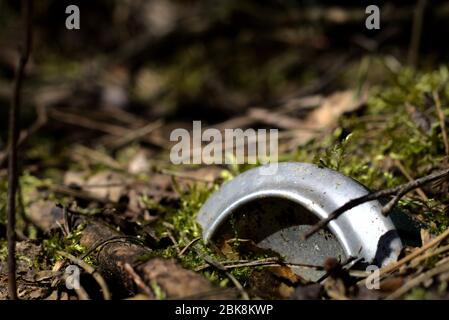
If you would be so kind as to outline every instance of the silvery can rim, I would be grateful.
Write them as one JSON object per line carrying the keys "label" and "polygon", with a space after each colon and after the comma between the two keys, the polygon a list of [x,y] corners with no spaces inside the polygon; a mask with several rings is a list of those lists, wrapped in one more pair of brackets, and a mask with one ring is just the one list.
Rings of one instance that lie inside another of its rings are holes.
{"label": "silvery can rim", "polygon": [[[268,197],[277,198],[284,198],[297,203],[307,209],[320,219],[324,219],[333,211],[350,200],[368,194],[369,190],[353,179],[331,169],[319,167],[313,164],[296,162],[271,163],[270,164],[251,169],[239,175],[232,180],[226,183],[207,200],[198,213],[197,220],[203,230],[203,241],[208,242],[212,239],[222,223],[236,210],[241,206],[252,201]],[[369,263],[375,263],[380,266],[396,261],[402,248],[402,242],[391,219],[383,215],[381,211],[382,207],[378,200],[374,200],[360,205],[346,212],[338,218],[329,223],[329,229],[336,237],[348,257],[361,258]],[[267,169],[274,169],[275,174],[266,175]]]}

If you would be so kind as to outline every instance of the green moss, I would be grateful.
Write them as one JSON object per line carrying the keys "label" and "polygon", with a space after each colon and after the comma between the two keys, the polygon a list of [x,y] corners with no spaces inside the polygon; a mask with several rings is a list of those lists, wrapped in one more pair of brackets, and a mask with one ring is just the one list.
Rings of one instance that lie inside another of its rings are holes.
{"label": "green moss", "polygon": [[[82,232],[84,225],[80,225],[68,235],[64,236],[59,233],[55,233],[49,238],[43,240],[43,246],[46,258],[53,263],[57,260],[61,260],[63,258],[57,254],[57,251],[63,251],[71,254],[75,256],[81,255],[85,253],[87,249],[80,244],[80,240]],[[88,257],[84,260],[89,263],[92,263]]]}
{"label": "green moss", "polygon": [[[160,222],[154,226],[157,236],[161,238],[167,237],[169,229],[175,239],[180,249],[185,246],[193,239],[201,236],[201,228],[196,221],[196,216],[202,205],[208,197],[216,188],[216,186],[208,187],[195,184],[186,192],[182,192],[178,189],[181,195],[179,208],[175,209],[162,206],[145,197],[141,199],[148,207],[160,210],[165,216]],[[156,250],[140,258],[144,261],[154,257],[175,258],[185,267],[189,269],[194,269],[206,263],[194,250],[188,250],[185,254],[180,257],[178,251],[174,245]],[[214,252],[205,246],[200,246],[204,254],[217,258]],[[172,226],[173,230],[167,228],[167,224]]]}
{"label": "green moss", "polygon": [[[161,237],[167,236],[167,231],[166,222],[173,226],[172,233],[178,244],[179,248],[186,246],[190,240],[201,236],[201,229],[196,220],[197,213],[212,191],[216,190],[217,186],[206,187],[195,184],[186,192],[181,195],[180,208],[167,213],[163,220],[165,224],[162,222],[156,227]],[[181,256],[175,246],[173,245],[154,251],[141,257],[141,261],[145,261],[154,257],[172,258],[176,258],[182,266],[190,270],[194,270],[201,266],[207,265],[207,262],[201,256],[208,256],[218,262],[223,261],[223,258],[216,254],[216,252],[199,240],[195,248],[188,250]],[[217,285],[223,287],[230,285],[229,280],[224,273],[211,267],[201,272],[208,280]],[[240,282],[246,283],[250,274],[254,268],[243,267],[229,270]],[[241,259],[257,259],[266,255],[248,253]],[[236,253],[239,246],[235,246]]]}
{"label": "green moss", "polygon": [[[373,190],[378,190],[396,186],[409,180],[399,169],[396,162],[399,162],[411,177],[416,178],[429,174],[431,170],[441,169],[445,153],[443,139],[433,96],[435,91],[439,96],[444,114],[449,115],[449,73],[446,66],[429,73],[420,73],[406,68],[391,78],[390,82],[373,88],[370,93],[368,101],[363,113],[345,115],[340,119],[339,126],[331,135],[310,142],[291,154],[288,160],[311,162],[336,170],[355,179]],[[417,200],[412,193],[405,197],[399,204],[400,208],[412,214],[419,214],[431,231],[438,233],[449,227],[449,219],[445,202],[449,200],[446,193],[441,192],[428,201]]]}
{"label": "green moss", "polygon": [[[46,185],[49,183],[49,179],[40,179],[31,175],[27,172],[24,173],[19,180],[20,186],[16,201],[18,213],[16,216],[16,221],[17,229],[20,230],[31,239],[35,239],[37,231],[34,226],[30,225],[25,221],[26,211],[33,199],[35,199],[37,189]],[[2,179],[0,182],[0,224],[6,225],[6,212],[8,184],[6,179]]]}
{"label": "green moss", "polygon": [[[323,155],[317,157],[314,161],[317,165],[329,168],[335,170],[340,170],[344,157],[346,154],[346,150],[349,142],[351,138],[352,134],[348,134],[342,141],[335,144],[325,150]],[[339,128],[334,132],[333,136],[338,137],[341,135],[341,128]]]}
{"label": "green moss", "polygon": [[[16,252],[16,261],[24,262],[29,267],[33,267],[36,269],[40,269],[40,265],[41,265],[40,261],[38,261],[37,257],[36,259],[32,259],[28,256]],[[6,262],[8,257],[8,253],[7,242],[5,239],[0,239],[0,262]]]}
{"label": "green moss", "polygon": [[435,298],[433,295],[423,288],[414,288],[407,294],[403,297],[405,301],[406,300],[431,300]]}
{"label": "green moss", "polygon": [[[196,221],[196,216],[200,208],[214,190],[216,190],[217,186],[207,187],[194,184],[189,190],[181,195],[180,202],[180,208],[172,211],[167,214],[164,220],[167,223],[171,224],[178,233],[177,240],[179,245],[187,245],[186,239],[190,240],[201,236],[201,228]],[[162,230],[167,228],[158,228]]]}
{"label": "green moss", "polygon": [[156,299],[159,300],[164,300],[166,297],[164,290],[160,287],[156,281],[152,280],[150,284],[151,286],[152,291],[154,294]]}

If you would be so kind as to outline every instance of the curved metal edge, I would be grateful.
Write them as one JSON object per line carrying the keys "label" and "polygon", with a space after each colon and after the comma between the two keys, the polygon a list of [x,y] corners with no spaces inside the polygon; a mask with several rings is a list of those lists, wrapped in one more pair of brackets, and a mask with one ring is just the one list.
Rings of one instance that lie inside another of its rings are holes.
{"label": "curved metal edge", "polygon": [[[209,242],[221,224],[239,207],[244,204],[261,198],[270,197],[284,198],[297,203],[309,210],[320,219],[326,218],[329,213],[353,198],[367,194],[368,190],[356,181],[337,172],[332,170],[305,163],[287,162],[277,164],[277,175],[262,175],[259,170],[266,170],[267,165],[248,170],[225,184],[207,200],[198,214],[197,220],[203,229],[203,238],[205,242]],[[348,257],[362,257],[367,263],[375,263],[380,266],[385,265],[396,260],[402,248],[402,243],[390,218],[382,216],[381,207],[379,201],[371,201],[358,206],[348,211],[329,224],[329,228],[336,236]]]}

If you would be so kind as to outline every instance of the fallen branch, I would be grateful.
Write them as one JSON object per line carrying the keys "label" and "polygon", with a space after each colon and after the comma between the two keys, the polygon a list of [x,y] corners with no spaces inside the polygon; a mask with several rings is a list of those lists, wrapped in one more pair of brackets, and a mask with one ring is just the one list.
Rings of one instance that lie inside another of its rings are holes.
{"label": "fallen branch", "polygon": [[[147,248],[141,245],[126,240],[123,235],[110,228],[106,225],[96,222],[87,222],[86,227],[82,230],[81,244],[88,248],[93,248],[97,249],[96,261],[101,271],[110,285],[111,292],[113,290],[115,298],[123,298],[131,296],[135,294],[135,285],[145,292],[142,286],[150,288],[155,284],[162,289],[167,299],[175,298],[176,299],[194,296],[200,296],[217,288],[210,284],[210,282],[197,273],[183,268],[172,259],[153,258],[143,262],[145,256],[152,252]],[[214,298],[232,298],[229,293],[222,290],[217,290]],[[127,264],[132,267],[134,273],[130,272],[130,268],[125,265]],[[119,240],[119,236],[123,241],[110,241],[110,239]],[[89,253],[93,251],[88,250]]]}
{"label": "fallen branch", "polygon": [[[37,118],[33,125],[21,134],[18,140],[17,145],[18,148],[24,144],[27,140],[30,137],[46,124],[48,119],[47,114],[46,107],[38,105],[36,108]],[[11,150],[10,146],[9,144],[0,156],[0,168],[3,167],[7,160]]]}
{"label": "fallen branch", "polygon": [[431,182],[449,177],[449,169],[445,169],[428,175],[423,177],[390,189],[386,189],[371,193],[351,200],[335,210],[326,218],[321,220],[313,226],[300,239],[305,240],[320,230],[326,227],[329,222],[337,218],[347,211],[363,203],[379,199],[380,198],[390,196],[395,196],[387,203],[382,210],[383,215],[387,215],[391,210],[404,195],[410,191],[420,187]]}

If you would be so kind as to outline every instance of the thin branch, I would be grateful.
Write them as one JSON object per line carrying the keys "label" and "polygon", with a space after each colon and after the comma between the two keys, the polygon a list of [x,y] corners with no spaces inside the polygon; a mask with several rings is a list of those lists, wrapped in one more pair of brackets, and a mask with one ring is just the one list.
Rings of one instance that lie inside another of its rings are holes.
{"label": "thin branch", "polygon": [[202,238],[198,237],[196,238],[195,238],[188,243],[179,253],[178,257],[180,257],[195,243],[201,239]]}
{"label": "thin branch", "polygon": [[82,268],[88,273],[93,276],[93,277],[101,288],[103,294],[104,300],[109,300],[111,299],[111,295],[107,285],[103,277],[91,266],[82,260],[77,258],[70,254],[66,252],[62,251],[57,251],[57,253],[67,259],[76,264]]}
{"label": "thin branch", "polygon": [[17,299],[16,267],[15,252],[15,232],[16,196],[19,172],[17,161],[17,145],[20,128],[19,122],[20,112],[20,97],[25,68],[29,58],[32,40],[32,0],[24,0],[22,3],[23,17],[25,25],[25,45],[21,55],[15,75],[9,122],[9,144],[10,148],[8,166],[8,187],[7,210],[8,223],[7,226],[8,252],[8,288],[9,298],[14,300]]}
{"label": "thin branch", "polygon": [[402,296],[410,290],[419,285],[439,274],[449,271],[449,262],[447,262],[434,268],[406,282],[405,284],[388,296],[387,295],[386,300],[391,300],[396,299]]}
{"label": "thin branch", "polygon": [[136,141],[139,141],[146,137],[150,134],[157,129],[161,128],[162,124],[163,126],[163,121],[159,120],[157,120],[157,121],[149,123],[142,127],[134,130],[132,130],[124,136],[117,139],[115,139],[110,143],[110,147],[116,149],[122,148],[126,145]]}
{"label": "thin branch", "polygon": [[[77,293],[79,301],[80,300],[90,300],[90,298],[88,294],[82,286],[81,285],[78,287],[74,288],[75,292]],[[63,277],[65,281],[67,280],[69,276],[64,274]]]}
{"label": "thin branch", "polygon": [[[291,263],[285,262],[277,258],[265,258],[267,259],[262,259],[250,261],[248,260],[225,261],[221,262],[226,270],[230,269],[246,267],[280,267],[278,266],[296,267],[309,268],[317,270],[322,270],[325,268],[322,266],[308,264],[296,263]],[[209,264],[205,264],[200,266],[195,269],[195,271],[200,271],[205,269],[209,267]]]}
{"label": "thin branch", "polygon": [[151,290],[145,283],[140,276],[136,273],[134,269],[129,263],[125,262],[119,262],[120,266],[129,274],[137,286],[151,299],[155,299],[155,295],[154,294]]}
{"label": "thin branch", "polygon": [[411,266],[414,267],[418,266],[421,262],[426,260],[430,258],[443,253],[449,250],[449,245],[447,245],[439,247],[433,251],[428,252],[425,254],[417,258],[411,262]]}
{"label": "thin branch", "polygon": [[198,177],[190,175],[189,174],[188,172],[182,172],[172,171],[164,169],[159,170],[161,171],[157,171],[153,173],[163,175],[174,177],[181,179],[197,181],[200,182],[211,183],[215,182],[216,179],[212,178],[212,179],[205,177]]}
{"label": "thin branch", "polygon": [[[200,255],[203,259],[211,265],[223,272],[225,273],[225,274],[231,281],[237,289],[238,289],[242,296],[242,299],[246,300],[250,299],[248,294],[243,287],[239,281],[219,263],[208,256],[205,255],[205,254],[201,254],[203,255]],[[196,253],[200,254],[199,252]]]}
{"label": "thin branch", "polygon": [[[407,170],[401,162],[400,160],[396,159],[394,159],[394,161],[396,165],[402,173],[408,180],[409,181],[413,181],[414,179]],[[427,196],[421,188],[417,188],[416,191],[418,195],[423,199],[421,200],[427,201],[429,200]]]}
{"label": "thin branch", "polygon": [[125,136],[130,132],[126,128],[119,126],[103,122],[99,122],[83,116],[76,114],[65,112],[60,111],[56,109],[52,109],[49,113],[50,117],[58,121],[92,130],[103,132],[115,136]]}
{"label": "thin branch", "polygon": [[[28,139],[30,137],[34,134],[46,124],[48,119],[46,107],[39,104],[36,108],[37,118],[34,124],[25,131],[21,133],[17,143],[17,147],[20,148]],[[8,158],[10,151],[10,145],[8,145],[5,150],[0,156],[0,168],[2,168],[6,162]]]}
{"label": "thin branch", "polygon": [[395,197],[383,208],[382,212],[386,215],[400,199],[403,196],[410,191],[429,183],[449,176],[449,169],[445,169],[401,185],[393,188],[377,191],[351,200],[335,210],[326,218],[321,220],[313,226],[301,237],[304,241],[320,230],[326,227],[329,222],[337,218],[347,211],[361,204],[384,197],[391,196]]}
{"label": "thin branch", "polygon": [[380,269],[379,274],[379,278],[386,274],[390,273],[418,257],[425,252],[431,248],[440,244],[444,240],[449,237],[449,228],[432,240],[418,249],[415,250],[400,260],[396,262],[390,264]]}
{"label": "thin branch", "polygon": [[419,50],[422,36],[423,22],[424,13],[427,2],[427,0],[418,0],[416,7],[414,11],[414,14],[411,37],[411,41],[408,56],[408,61],[411,66],[416,66],[419,56]]}
{"label": "thin branch", "polygon": [[438,94],[435,90],[433,93],[433,97],[434,99],[437,112],[439,118],[440,126],[442,133],[444,145],[445,147],[446,157],[449,158],[449,143],[446,129],[445,120],[445,116],[442,110],[441,102]]}
{"label": "thin branch", "polygon": [[249,296],[241,284],[231,273],[227,271],[226,267],[224,266],[219,262],[215,260],[211,257],[202,251],[201,248],[198,243],[192,245],[192,249],[207,263],[213,267],[214,267],[225,274],[231,281],[241,294],[243,299],[245,300],[249,300]]}
{"label": "thin branch", "polygon": [[390,211],[394,208],[399,201],[405,194],[406,192],[404,193],[399,193],[392,198],[382,209],[382,214],[385,216],[387,216]]}

